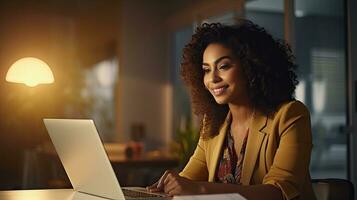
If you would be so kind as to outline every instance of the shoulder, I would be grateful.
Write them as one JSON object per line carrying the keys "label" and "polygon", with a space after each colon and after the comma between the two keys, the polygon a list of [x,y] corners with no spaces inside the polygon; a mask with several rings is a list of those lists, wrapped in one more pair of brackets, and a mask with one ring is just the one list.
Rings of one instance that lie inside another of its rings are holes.
{"label": "shoulder", "polygon": [[292,100],[294,101],[289,101],[281,104],[278,108],[274,114],[277,118],[278,116],[280,117],[289,118],[295,116],[310,116],[309,111],[305,105],[301,102],[297,100]]}
{"label": "shoulder", "polygon": [[275,112],[269,116],[268,125],[271,129],[275,129],[272,127],[277,127],[278,132],[281,133],[285,131],[287,129],[292,126],[298,125],[302,128],[306,130],[308,130],[310,126],[310,115],[309,111],[305,105],[302,102],[294,100],[295,101],[284,102],[286,103],[281,104]]}

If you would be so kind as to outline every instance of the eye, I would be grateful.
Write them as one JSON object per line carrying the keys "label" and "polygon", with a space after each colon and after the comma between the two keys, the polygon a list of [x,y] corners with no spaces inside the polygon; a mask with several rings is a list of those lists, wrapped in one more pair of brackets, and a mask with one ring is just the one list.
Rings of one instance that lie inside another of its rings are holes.
{"label": "eye", "polygon": [[224,70],[229,68],[230,66],[230,64],[226,63],[224,63],[219,66],[220,71],[221,69]]}
{"label": "eye", "polygon": [[209,72],[211,70],[209,68],[205,67],[203,68],[202,69],[204,73],[205,74]]}

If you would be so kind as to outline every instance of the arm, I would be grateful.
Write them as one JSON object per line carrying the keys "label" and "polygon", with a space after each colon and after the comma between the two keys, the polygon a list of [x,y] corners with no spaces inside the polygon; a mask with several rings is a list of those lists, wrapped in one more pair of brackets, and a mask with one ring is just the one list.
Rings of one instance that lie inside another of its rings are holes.
{"label": "arm", "polygon": [[282,194],[280,190],[272,185],[266,184],[267,185],[262,184],[258,185],[246,186],[231,184],[194,181],[188,179],[180,176],[176,173],[172,171],[166,171],[155,188],[151,188],[150,191],[153,192],[163,191],[170,196],[179,195],[206,194],[229,193],[238,193],[250,200],[261,200],[264,195],[264,200],[282,200]]}
{"label": "arm", "polygon": [[206,162],[204,142],[202,138],[200,138],[198,142],[197,146],[193,154],[188,162],[182,171],[179,175],[194,181],[206,181],[208,178],[208,171]]}
{"label": "arm", "polygon": [[267,184],[263,184],[246,186],[232,184],[218,183],[204,182],[199,183],[201,186],[202,193],[208,194],[221,193],[238,193],[250,200],[261,200],[263,196],[265,200],[281,200],[283,199],[281,191],[277,188],[272,185]]}
{"label": "arm", "polygon": [[[208,179],[208,173],[204,149],[204,142],[202,138],[200,138],[194,153],[185,167],[179,175],[187,179],[188,181],[188,179],[196,181],[203,181]],[[171,173],[176,173],[172,171],[168,170],[161,176],[161,177],[157,182],[147,187],[148,190],[153,192],[162,191],[163,191],[163,182],[167,176]]]}
{"label": "arm", "polygon": [[312,147],[312,142],[310,121],[309,112],[303,104],[299,102],[293,102],[283,107],[278,113],[276,124],[279,134],[279,146],[275,154],[272,165],[263,180],[263,184],[269,184],[273,185],[281,190],[284,197],[284,199],[293,199],[300,196],[304,186],[308,178],[309,165]]}

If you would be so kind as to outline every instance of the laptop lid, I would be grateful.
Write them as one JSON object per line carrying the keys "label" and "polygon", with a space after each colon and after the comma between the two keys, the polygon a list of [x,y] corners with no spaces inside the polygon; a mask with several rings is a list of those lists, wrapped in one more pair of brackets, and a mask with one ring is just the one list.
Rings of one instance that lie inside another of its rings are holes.
{"label": "laptop lid", "polygon": [[53,144],[69,178],[74,189],[77,191],[102,197],[119,200],[125,199],[116,176],[105,151],[93,120],[71,119],[44,119],[44,122]]}

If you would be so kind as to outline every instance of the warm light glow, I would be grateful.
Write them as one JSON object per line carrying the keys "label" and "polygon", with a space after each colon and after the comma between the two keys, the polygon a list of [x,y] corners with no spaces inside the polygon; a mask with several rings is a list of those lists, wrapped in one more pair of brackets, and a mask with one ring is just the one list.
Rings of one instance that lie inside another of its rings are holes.
{"label": "warm light glow", "polygon": [[6,77],[6,81],[10,82],[21,83],[28,85],[26,86],[34,87],[38,85],[39,84],[49,84],[54,82],[54,79],[53,74],[50,68],[46,63],[39,59],[32,57],[26,57],[16,61],[10,68],[7,73]]}

